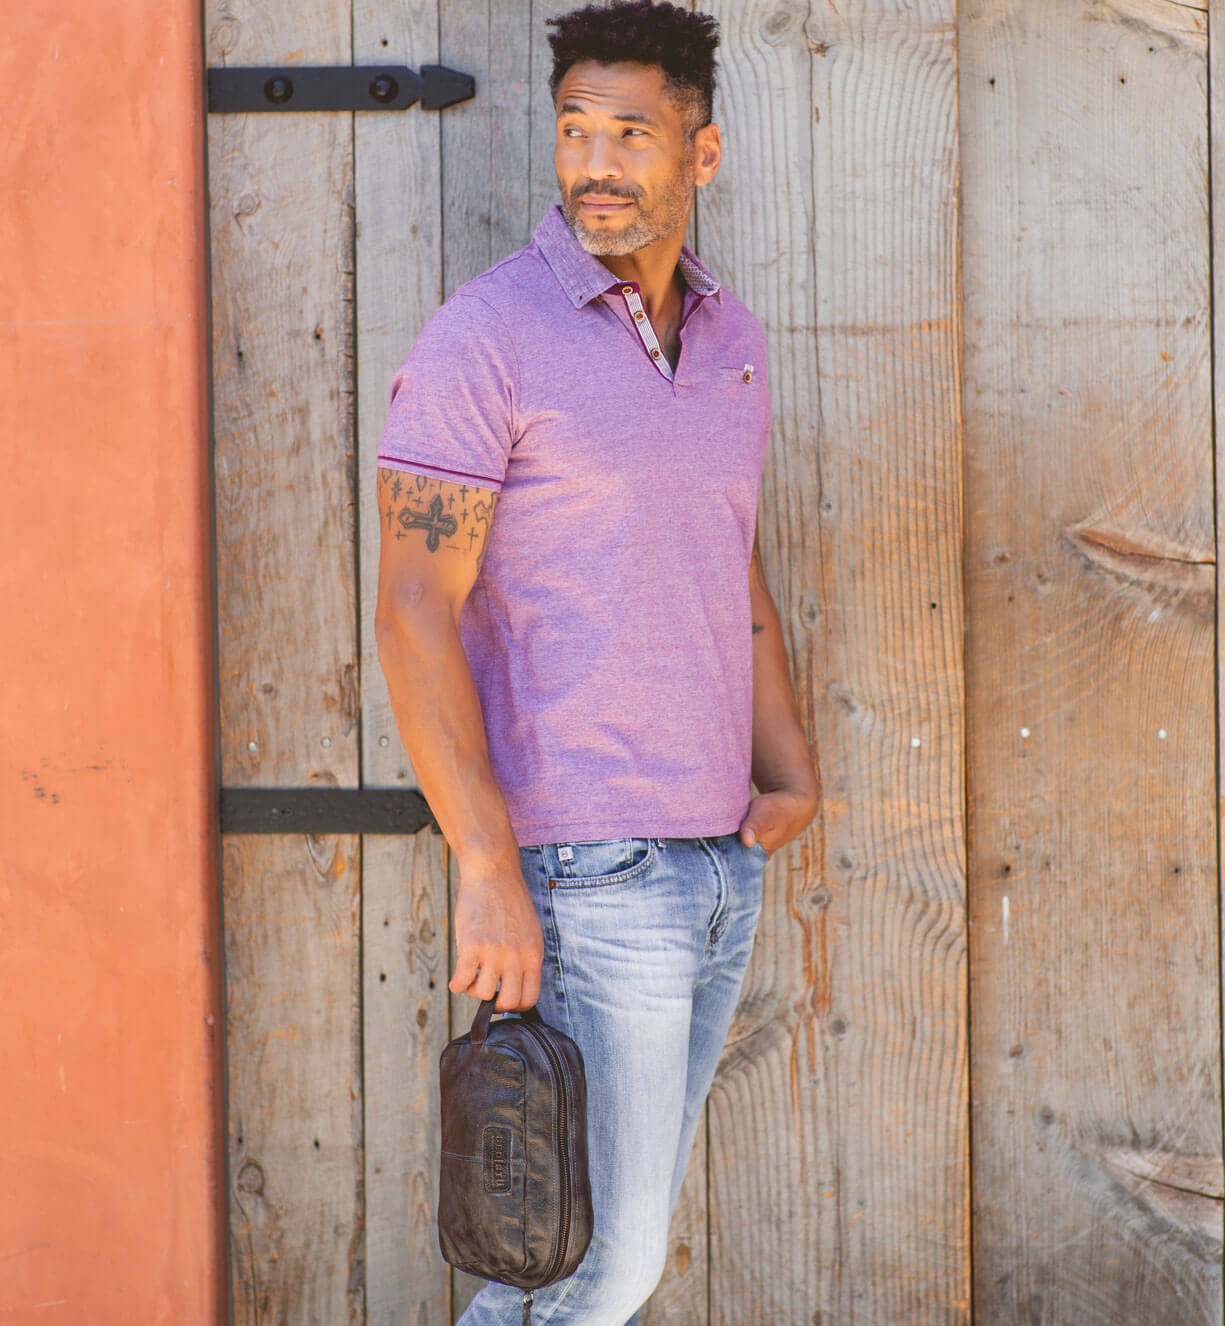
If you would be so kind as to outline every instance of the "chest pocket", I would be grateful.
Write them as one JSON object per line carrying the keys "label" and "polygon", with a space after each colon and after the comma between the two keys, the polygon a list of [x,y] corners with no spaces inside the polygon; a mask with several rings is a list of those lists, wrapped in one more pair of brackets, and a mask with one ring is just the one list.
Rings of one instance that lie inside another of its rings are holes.
{"label": "chest pocket", "polygon": [[755,366],[751,364],[746,364],[740,367],[721,367],[716,370],[721,383],[736,384],[748,388],[760,388],[764,380]]}

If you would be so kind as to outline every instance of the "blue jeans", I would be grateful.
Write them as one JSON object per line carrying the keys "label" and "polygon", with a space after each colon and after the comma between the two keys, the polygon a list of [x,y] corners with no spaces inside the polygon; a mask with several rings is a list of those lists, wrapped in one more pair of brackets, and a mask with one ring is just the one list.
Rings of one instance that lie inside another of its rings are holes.
{"label": "blue jeans", "polygon": [[[744,846],[735,833],[696,839],[633,838],[520,848],[524,876],[541,920],[545,944],[539,1013],[576,1040],[584,1056],[588,1083],[588,1137],[594,1213],[594,1238],[583,1261],[573,1275],[535,1292],[532,1323],[626,1326],[649,1296],[664,1269],[670,1219],[686,1170],[694,1136],[736,1005],[760,913],[764,848]],[[491,1282],[474,1297],[458,1326],[520,1326],[522,1291]]]}

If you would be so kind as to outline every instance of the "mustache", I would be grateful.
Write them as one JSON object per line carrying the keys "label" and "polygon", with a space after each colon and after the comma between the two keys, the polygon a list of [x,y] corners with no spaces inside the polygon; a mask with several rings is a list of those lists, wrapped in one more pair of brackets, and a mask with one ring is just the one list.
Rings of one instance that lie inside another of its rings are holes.
{"label": "mustache", "polygon": [[608,197],[623,199],[629,201],[636,201],[639,195],[638,191],[628,192],[593,182],[588,185],[577,187],[571,193],[571,200],[576,202],[588,193],[595,193]]}

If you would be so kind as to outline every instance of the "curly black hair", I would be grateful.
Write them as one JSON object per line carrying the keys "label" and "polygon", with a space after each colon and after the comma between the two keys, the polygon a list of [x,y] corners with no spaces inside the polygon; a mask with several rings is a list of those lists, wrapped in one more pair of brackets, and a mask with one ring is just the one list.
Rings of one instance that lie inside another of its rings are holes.
{"label": "curly black hair", "polygon": [[661,67],[667,88],[683,112],[688,138],[711,121],[716,75],[715,51],[719,42],[719,22],[711,15],[689,11],[664,0],[619,0],[608,6],[593,3],[545,22],[558,30],[547,37],[553,53],[553,67],[549,85],[554,100],[564,74],[571,65],[585,59],[607,64],[625,61]]}

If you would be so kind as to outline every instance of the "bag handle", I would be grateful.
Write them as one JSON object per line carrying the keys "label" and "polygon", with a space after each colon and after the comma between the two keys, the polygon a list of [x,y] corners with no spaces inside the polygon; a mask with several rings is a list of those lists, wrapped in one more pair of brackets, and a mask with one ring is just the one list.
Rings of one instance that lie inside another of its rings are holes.
{"label": "bag handle", "polygon": [[[470,1044],[479,1045],[484,1043],[494,1009],[496,996],[482,1001],[475,1015],[469,1034]],[[535,1023],[544,1022],[535,1006],[534,1006],[517,1014],[522,1020]]]}

